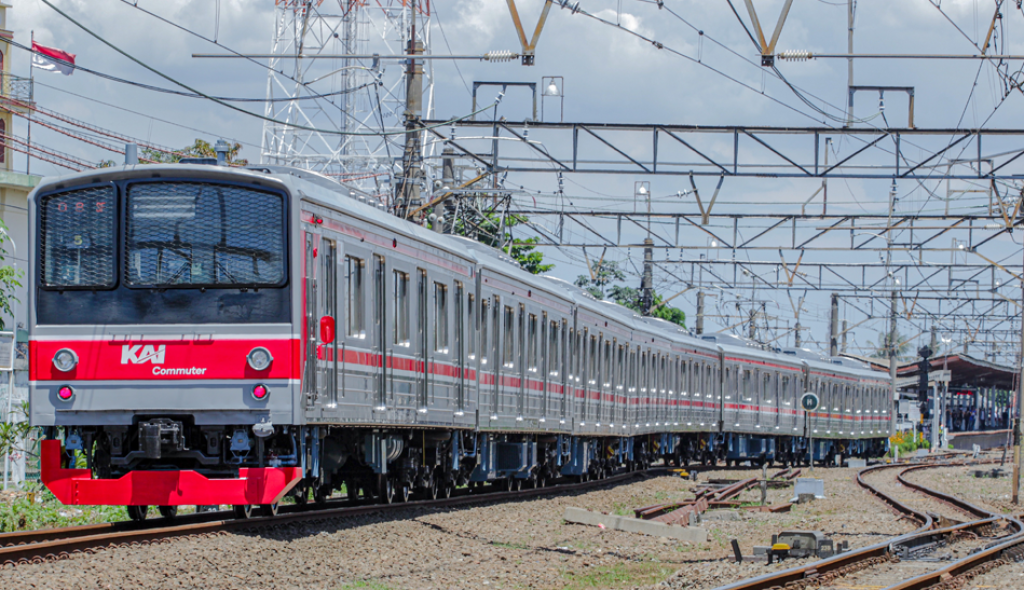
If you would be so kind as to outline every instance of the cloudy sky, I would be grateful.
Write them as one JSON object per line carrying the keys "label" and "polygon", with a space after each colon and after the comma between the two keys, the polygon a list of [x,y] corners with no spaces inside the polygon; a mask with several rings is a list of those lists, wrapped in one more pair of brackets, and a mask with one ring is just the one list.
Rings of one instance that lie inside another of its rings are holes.
{"label": "cloudy sky", "polygon": [[[584,14],[553,7],[537,47],[536,65],[437,61],[434,66],[434,115],[441,120],[470,112],[470,87],[475,80],[540,82],[541,76],[563,76],[566,121],[664,123],[713,125],[838,126],[846,99],[847,60],[830,59],[778,64],[779,71],[825,116],[806,104],[773,73],[760,67],[758,52],[725,0],[665,0],[663,8],[649,0],[580,0]],[[139,5],[190,31],[217,41],[222,48],[150,16],[121,0],[51,0],[74,19],[139,60],[184,83],[212,95],[259,98],[267,93],[267,69],[241,60],[202,60],[189,57],[195,52],[270,52],[276,8],[271,0],[137,1]],[[164,146],[181,147],[197,139],[230,139],[243,143],[242,156],[258,161],[263,122],[206,100],[157,93],[78,72],[70,77],[37,71],[36,101],[47,109]],[[919,127],[1021,128],[1021,92],[1007,88],[992,62],[916,60],[859,60],[856,65],[855,84],[914,86],[916,98],[915,124]],[[866,53],[978,53],[996,8],[993,0],[859,0],[856,10],[855,51]],[[38,0],[14,0],[7,19],[16,41],[27,44],[33,31],[37,42],[77,54],[76,64],[129,80],[170,88],[174,85],[112,50]],[[432,1],[431,52],[475,55],[494,50],[518,50],[518,42],[504,0]],[[796,0],[781,36],[777,49],[845,54],[847,43],[847,2],[835,0]],[[721,198],[723,211],[745,211],[752,205],[803,202],[821,181],[781,180],[771,182],[729,181]],[[589,177],[567,179],[563,190],[570,198],[591,204],[621,197],[631,202],[636,177]],[[884,211],[890,184],[848,180],[833,188],[836,211]],[[906,97],[887,93],[883,118],[876,95],[858,95],[855,115],[869,125],[903,127],[907,118]],[[92,162],[121,157],[37,126],[32,127],[33,141]],[[1024,54],[1024,14],[1009,0],[995,32],[999,53]],[[558,188],[555,174],[509,178],[506,186],[541,192],[529,201],[547,203]],[[806,303],[804,325],[812,325],[804,339],[823,340],[828,300],[811,295]],[[901,209],[918,212],[928,207],[929,193],[940,188],[937,181],[920,185],[900,184]],[[667,209],[671,197],[690,188],[683,176],[651,178],[651,191]],[[553,249],[546,251],[561,276],[570,280],[583,270],[580,253]],[[526,96],[511,91],[499,106],[499,115],[520,122],[530,115]],[[769,36],[784,0],[755,0],[761,23]],[[543,0],[520,0],[517,4],[527,30],[532,30]],[[15,74],[28,75],[29,55],[15,48],[9,58]],[[883,324],[869,322],[855,339],[867,346]],[[614,252],[608,257],[634,268],[640,253]],[[65,171],[48,163],[32,161],[32,173],[59,174]],[[662,274],[662,291],[675,292],[682,282]],[[692,318],[692,293],[678,300]],[[489,103],[497,92],[481,89],[481,103]],[[1010,256],[1020,248],[1006,239],[1004,255]],[[691,247],[707,247],[704,236],[693,236]],[[743,0],[732,0],[749,26]],[[1012,76],[1024,61],[1009,63],[1006,72]],[[25,170],[24,155],[15,155],[15,168]],[[262,114],[261,103],[240,105]],[[547,98],[547,118],[557,105]],[[25,125],[18,123],[14,133],[25,136]],[[661,43],[661,49],[630,32]],[[371,26],[366,38],[373,39],[379,30]],[[391,64],[386,73],[396,75],[399,65]],[[774,310],[780,318],[788,303]],[[328,78],[321,92],[332,89]]]}

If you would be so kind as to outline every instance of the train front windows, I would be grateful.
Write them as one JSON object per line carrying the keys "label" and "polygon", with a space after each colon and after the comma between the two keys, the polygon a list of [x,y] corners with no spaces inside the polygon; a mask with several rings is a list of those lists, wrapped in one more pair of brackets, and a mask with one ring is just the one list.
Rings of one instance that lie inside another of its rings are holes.
{"label": "train front windows", "polygon": [[447,285],[434,282],[434,305],[435,309],[434,326],[434,351],[446,354],[449,352],[448,315],[448,289]]}
{"label": "train front windows", "polygon": [[115,253],[116,215],[117,211],[114,187],[104,186],[65,192],[44,197],[40,206],[41,228],[42,286],[57,288],[112,288],[116,282],[116,257]]}
{"label": "train front windows", "polygon": [[364,261],[351,256],[346,256],[346,288],[347,336],[360,339],[365,338],[364,280]]}
{"label": "train front windows", "polygon": [[252,288],[278,286],[285,282],[285,218],[283,197],[279,194],[246,187],[202,182],[148,182],[129,185],[127,195],[125,275],[128,285],[140,287],[231,287]]}
{"label": "train front windows", "polygon": [[393,341],[395,345],[408,348],[411,344],[410,335],[410,311],[409,274],[399,271],[393,271],[394,306],[393,315],[394,320],[393,329]]}

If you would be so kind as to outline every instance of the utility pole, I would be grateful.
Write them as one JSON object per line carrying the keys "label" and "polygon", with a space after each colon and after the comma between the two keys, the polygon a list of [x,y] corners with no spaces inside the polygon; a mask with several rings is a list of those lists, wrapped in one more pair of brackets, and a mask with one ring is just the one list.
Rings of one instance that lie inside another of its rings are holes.
{"label": "utility pole", "polygon": [[[415,56],[423,52],[423,44],[416,41],[416,27],[415,12],[417,3],[410,2],[410,25],[411,29],[407,49],[408,56],[406,74],[406,110],[404,114],[406,122],[405,148],[403,154],[403,180],[398,184],[400,201],[396,210],[402,213],[403,217],[421,205],[421,184],[423,173],[420,167],[422,156],[421,133],[415,131],[422,116],[422,103],[423,71],[422,62],[416,61]],[[413,219],[415,223],[421,219]],[[417,216],[422,218],[423,213]]]}
{"label": "utility pole", "polygon": [[897,344],[896,340],[897,334],[896,320],[897,316],[897,295],[895,289],[891,294],[890,326],[889,345],[890,375],[890,436],[895,435],[895,422],[897,414],[896,380],[897,364]]}
{"label": "utility pole", "polygon": [[838,314],[839,309],[838,304],[838,293],[831,293],[831,312],[830,335],[830,356],[834,357],[838,356],[838,325],[839,321]]}
{"label": "utility pole", "polygon": [[705,295],[703,291],[699,291],[697,295],[697,312],[695,330],[697,335],[703,334],[704,330],[704,305]]}
{"label": "utility pole", "polygon": [[[846,127],[852,126],[853,114],[853,99],[852,88],[854,84],[854,61],[852,57],[848,59],[848,109]],[[848,55],[853,55],[854,51],[854,43],[853,39],[854,29],[854,20],[856,0],[847,0],[848,8]]]}
{"label": "utility pole", "polygon": [[841,349],[841,353],[845,354],[847,351],[847,330],[848,332],[847,324],[847,320],[843,319],[842,324]]}
{"label": "utility pole", "polygon": [[801,347],[801,338],[800,336],[801,326],[798,320],[794,329],[794,347],[798,349]]}
{"label": "utility pole", "polygon": [[750,340],[756,340],[756,326],[755,321],[757,313],[756,309],[752,308],[749,314],[749,336]]}
{"label": "utility pole", "polygon": [[[1021,312],[1021,331],[1020,374],[1018,378],[1018,383],[1016,405],[1016,411],[1013,416],[1013,457],[1012,490],[1012,503],[1016,506],[1019,502],[1021,459],[1021,405],[1024,400],[1024,312]],[[1022,301],[1024,301],[1024,280],[1021,284],[1022,292]]]}
{"label": "utility pole", "polygon": [[648,236],[644,241],[644,262],[641,289],[641,305],[642,315],[649,316],[653,303],[653,240]]}

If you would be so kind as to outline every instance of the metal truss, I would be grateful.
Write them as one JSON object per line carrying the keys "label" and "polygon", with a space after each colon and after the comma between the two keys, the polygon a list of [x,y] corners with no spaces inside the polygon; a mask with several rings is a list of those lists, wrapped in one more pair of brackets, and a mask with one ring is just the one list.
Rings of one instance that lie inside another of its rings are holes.
{"label": "metal truss", "polygon": [[[644,250],[652,253],[656,289],[663,298],[716,324],[721,331],[735,331],[770,345],[811,343],[811,330],[821,333],[835,313],[847,319],[844,336],[859,328],[862,337],[848,348],[873,346],[863,331],[886,333],[896,327],[906,338],[929,340],[934,329],[946,350],[963,346],[980,356],[1013,364],[1020,344],[1023,262],[1019,243],[1024,173],[1024,130],[813,128],[513,122],[469,121],[426,131],[435,144],[455,153],[456,167],[465,171],[450,188],[435,194],[429,203],[453,209],[451,202],[497,194],[509,196],[502,214],[529,220],[523,227],[539,248],[556,248],[591,266],[596,260],[615,259],[637,276]],[[597,204],[583,196],[565,197],[561,178],[626,174],[648,188],[657,176],[690,177],[676,198],[652,199],[635,191]],[[884,185],[889,199],[861,203],[859,209],[827,197],[832,179],[860,179]],[[804,196],[766,204],[744,196],[764,182],[783,182],[799,191],[800,178],[810,182]],[[556,183],[559,189],[545,194],[514,189],[516,184]],[[899,186],[919,199],[901,207]],[[818,339],[828,351],[829,338]]]}
{"label": "metal truss", "polygon": [[[429,48],[429,3],[394,0],[276,0],[276,24],[268,69],[266,115],[286,124],[264,123],[261,163],[309,168],[337,179],[355,192],[370,195],[388,194],[392,191],[395,162],[401,159],[404,139],[402,135],[377,136],[371,134],[405,129],[406,89],[404,66],[366,56],[375,53],[389,55],[406,53],[411,34],[425,48]],[[424,73],[423,95],[427,98],[426,115],[433,112],[433,86],[432,65]],[[321,54],[361,55],[365,58],[304,59]],[[297,129],[289,124],[348,133],[344,135]]]}
{"label": "metal truss", "polygon": [[[723,177],[830,178],[933,180],[937,177],[948,179],[995,179],[1022,178],[1024,129],[987,129],[855,128],[673,125],[645,124],[512,122],[506,121],[460,121],[447,135],[434,134],[448,146],[497,173],[511,172],[530,173],[550,172],[604,174],[719,176]],[[952,153],[962,165],[949,167]],[[444,121],[423,121],[427,127]],[[460,133],[476,139],[460,139]]]}

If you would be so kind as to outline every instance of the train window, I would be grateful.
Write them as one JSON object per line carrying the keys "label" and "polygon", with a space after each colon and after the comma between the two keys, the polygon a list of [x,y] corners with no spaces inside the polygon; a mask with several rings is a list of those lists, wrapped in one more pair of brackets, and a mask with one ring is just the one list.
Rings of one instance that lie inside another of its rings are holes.
{"label": "train window", "polygon": [[538,347],[538,317],[533,314],[529,314],[527,329],[527,367],[530,372],[537,373],[540,363]]}
{"label": "train window", "polygon": [[514,346],[515,338],[515,311],[513,307],[509,306],[505,306],[504,311],[504,323],[503,327],[504,333],[503,366],[507,368],[514,368],[514,358],[515,350]]}
{"label": "train window", "polygon": [[202,182],[147,182],[131,184],[127,191],[125,240],[126,248],[125,270],[127,284],[134,286],[187,286],[240,287],[281,285],[285,279],[285,226],[284,201],[280,194],[243,187]]}
{"label": "train window", "polygon": [[347,332],[348,336],[362,339],[366,337],[365,328],[364,287],[363,277],[365,261],[351,256],[346,256],[346,294]]}
{"label": "train window", "polygon": [[639,383],[641,392],[646,393],[648,389],[648,379],[649,375],[648,368],[648,352],[641,352],[640,357],[640,364]]}
{"label": "train window", "polygon": [[591,335],[589,339],[588,364],[589,370],[587,373],[588,384],[593,385],[597,384],[598,362],[598,343],[597,336]]}
{"label": "train window", "polygon": [[85,287],[113,287],[116,282],[115,270],[116,266],[115,230],[117,209],[114,188],[109,185],[60,193],[44,197],[40,205],[42,253],[42,285],[48,287],[68,288]]}
{"label": "train window", "polygon": [[608,340],[604,340],[604,349],[602,357],[602,365],[601,378],[603,387],[610,388],[612,384],[612,343]]}
{"label": "train window", "polygon": [[689,389],[688,376],[689,378],[688,368],[688,364],[685,359],[681,359],[679,370],[679,380],[680,396],[688,396]]}
{"label": "train window", "polygon": [[547,352],[549,374],[554,377],[558,377],[560,369],[561,349],[559,335],[559,330],[560,326],[558,321],[551,321],[549,331],[549,344]]}
{"label": "train window", "polygon": [[399,271],[393,271],[393,278],[393,323],[393,344],[406,347],[410,347],[409,316],[409,274]]}
{"label": "train window", "polygon": [[435,310],[434,319],[434,352],[449,353],[448,308],[448,286],[441,283],[434,282],[434,306]]}
{"label": "train window", "polygon": [[617,354],[615,376],[615,389],[619,391],[623,391],[623,383],[626,372],[626,351],[624,345],[618,345]]}
{"label": "train window", "polygon": [[481,365],[487,365],[489,354],[488,327],[490,319],[488,314],[490,307],[490,303],[489,299],[485,298],[481,300],[480,327],[480,340],[481,346],[480,353]]}
{"label": "train window", "polygon": [[466,312],[470,322],[471,329],[469,330],[468,337],[468,358],[474,361],[477,357],[477,338],[475,308],[475,296],[471,293],[468,297],[467,308]]}
{"label": "train window", "polygon": [[[493,312],[491,325],[493,337],[490,350],[494,356],[495,366],[497,372],[497,366],[503,362],[499,355],[501,354],[501,350],[500,346],[501,342],[500,338],[501,324],[501,305],[500,298],[495,295],[493,305]],[[495,386],[497,389],[500,385],[496,380]],[[483,345],[487,346],[486,341]]]}

